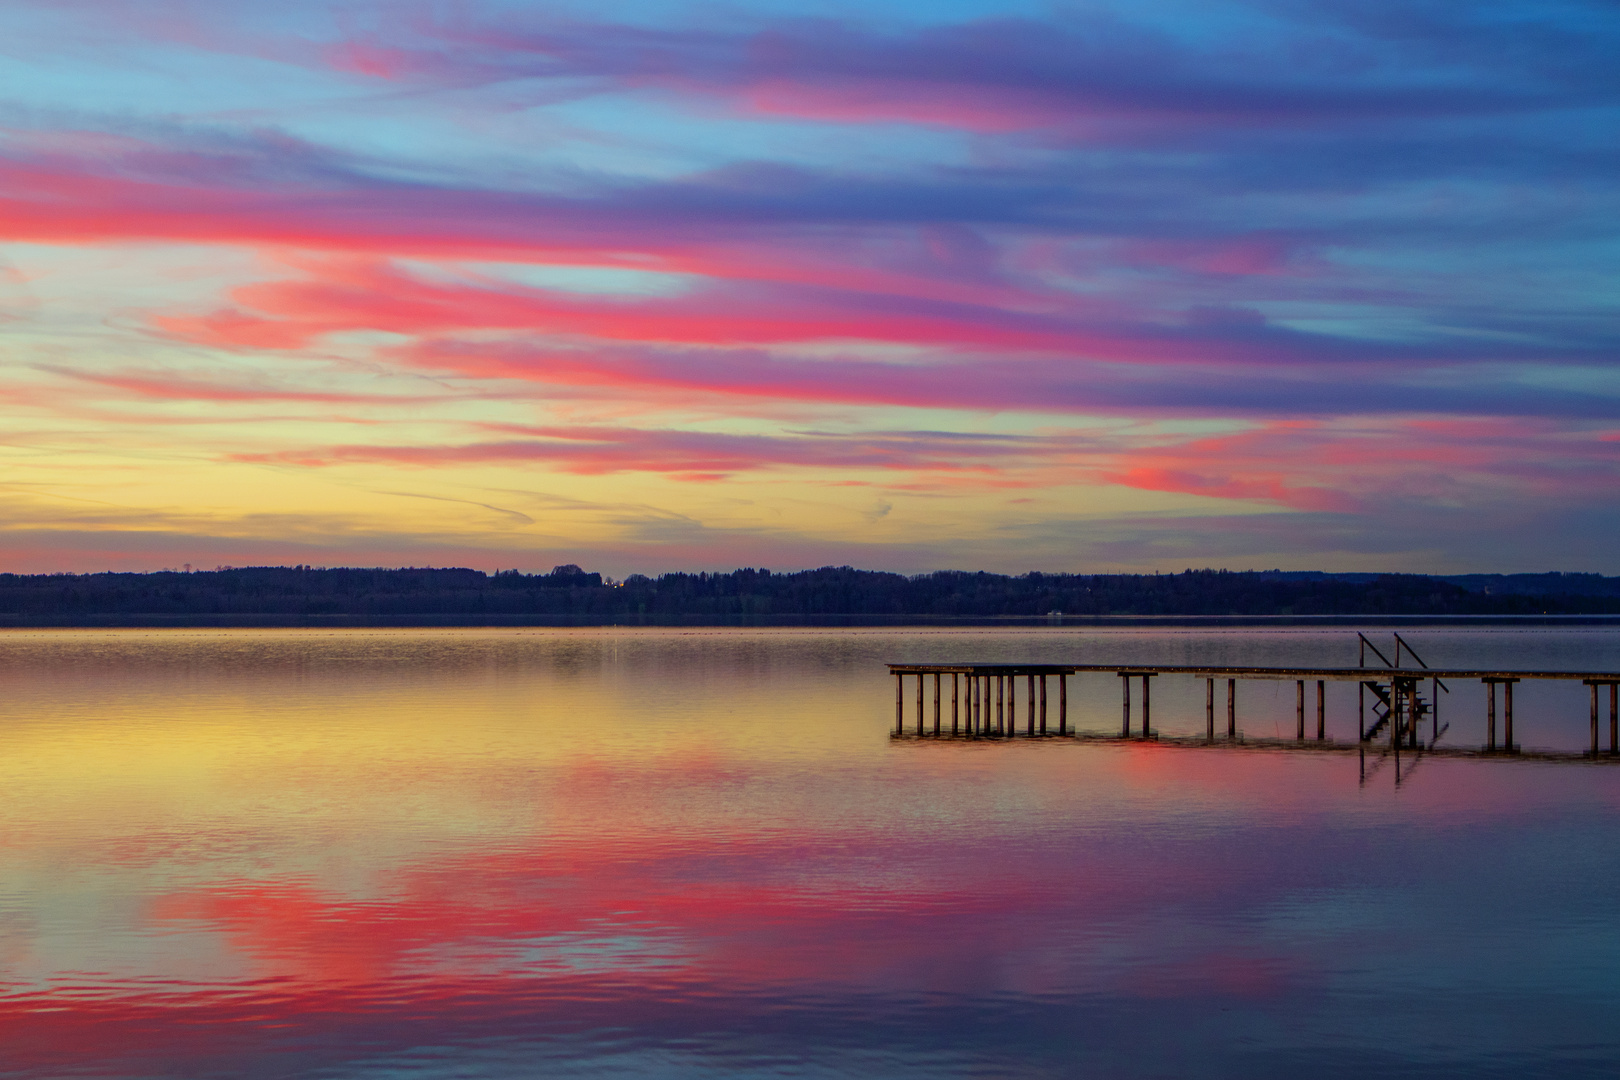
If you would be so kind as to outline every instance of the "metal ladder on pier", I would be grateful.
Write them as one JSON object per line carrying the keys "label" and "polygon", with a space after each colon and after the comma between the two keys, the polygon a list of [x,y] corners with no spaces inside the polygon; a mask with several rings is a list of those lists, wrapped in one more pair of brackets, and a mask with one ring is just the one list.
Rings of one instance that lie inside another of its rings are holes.
{"label": "metal ladder on pier", "polygon": [[[1408,677],[1397,677],[1387,681],[1373,679],[1361,681],[1361,689],[1374,695],[1373,715],[1375,721],[1371,727],[1362,726],[1361,741],[1370,743],[1389,727],[1391,745],[1419,748],[1421,725],[1425,718],[1432,718],[1431,748],[1450,726],[1441,727],[1438,721],[1438,693],[1450,689],[1438,678],[1433,680],[1430,696],[1425,697],[1422,691],[1422,680]],[[1366,636],[1358,632],[1361,648],[1360,665],[1364,667],[1368,648],[1389,668],[1398,668],[1402,647],[1425,670],[1429,666],[1397,632],[1394,636],[1396,643],[1396,660],[1393,664]]]}

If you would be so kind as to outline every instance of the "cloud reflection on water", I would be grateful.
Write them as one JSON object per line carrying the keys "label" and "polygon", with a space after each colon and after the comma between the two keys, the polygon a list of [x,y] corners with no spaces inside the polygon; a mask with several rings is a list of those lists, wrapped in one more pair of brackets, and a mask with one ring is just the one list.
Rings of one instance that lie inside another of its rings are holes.
{"label": "cloud reflection on water", "polygon": [[[1165,746],[888,744],[892,689],[875,661],[908,649],[984,649],[986,636],[720,632],[371,632],[28,633],[5,637],[5,788],[0,1075],[463,1075],[799,1072],[874,1075],[1143,1073],[1280,1075],[1334,1048],[1328,1072],[1434,1063],[1461,1071],[1550,1062],[1569,1070],[1617,1048],[1601,1017],[1612,1014],[1620,939],[1601,918],[1620,876],[1609,838],[1616,810],[1614,770],[1429,760],[1415,783],[1358,785],[1353,758],[1185,751]],[[1004,648],[1073,648],[1062,635],[996,642]]]}

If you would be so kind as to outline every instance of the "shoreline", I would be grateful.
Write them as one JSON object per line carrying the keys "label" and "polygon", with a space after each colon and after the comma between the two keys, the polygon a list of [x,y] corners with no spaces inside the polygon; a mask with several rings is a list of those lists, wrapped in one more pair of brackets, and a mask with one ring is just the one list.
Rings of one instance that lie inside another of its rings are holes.
{"label": "shoreline", "polygon": [[1154,615],[969,616],[865,615],[644,616],[612,618],[552,615],[484,615],[250,614],[206,615],[126,614],[46,616],[0,614],[0,629],[331,629],[342,628],[367,629],[638,628],[730,628],[737,629],[804,628],[844,629],[969,628],[1075,629],[1089,627],[1340,627],[1393,625],[1466,626],[1620,626],[1620,614],[1464,614]]}

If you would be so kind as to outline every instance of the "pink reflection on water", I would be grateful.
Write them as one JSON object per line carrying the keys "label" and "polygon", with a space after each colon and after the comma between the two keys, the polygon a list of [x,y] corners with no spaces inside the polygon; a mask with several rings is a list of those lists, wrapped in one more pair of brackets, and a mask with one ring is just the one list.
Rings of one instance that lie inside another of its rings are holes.
{"label": "pink reflection on water", "polygon": [[[446,695],[391,669],[420,660],[408,643],[363,681],[252,662],[254,679],[193,669],[201,722],[172,720],[176,699],[161,679],[129,691],[115,725],[88,707],[15,727],[8,766],[19,796],[4,838],[8,980],[0,1004],[4,1068],[20,1075],[228,1075],[252,1059],[266,1075],[302,1075],[384,1057],[506,1047],[516,1060],[577,1037],[582,1058],[617,1053],[619,1040],[663,1049],[703,1032],[731,1048],[763,1046],[799,1065],[842,1039],[903,1055],[963,1038],[1007,1073],[1028,1044],[1076,1045],[1075,1009],[1099,1009],[1084,1038],[1119,1027],[1130,1008],[1330,1024],[1365,987],[1407,1004],[1433,981],[1460,987],[1482,980],[1477,942],[1545,932],[1496,982],[1542,979],[1571,922],[1582,925],[1615,876],[1593,839],[1615,823],[1618,770],[1483,760],[1421,760],[1398,789],[1389,770],[1362,785],[1357,755],[1174,746],[1167,742],[889,742],[893,691],[879,668],[863,713],[865,656],[841,671],[802,640],[787,638],[697,670],[668,642],[616,667],[611,639],[556,669],[514,664],[489,682],[463,657],[439,669]],[[1545,912],[1527,927],[1501,921],[1524,908],[1528,881]],[[1423,957],[1418,986],[1405,973],[1408,956]],[[226,716],[234,693],[258,710]],[[761,680],[772,692],[732,709]]]}

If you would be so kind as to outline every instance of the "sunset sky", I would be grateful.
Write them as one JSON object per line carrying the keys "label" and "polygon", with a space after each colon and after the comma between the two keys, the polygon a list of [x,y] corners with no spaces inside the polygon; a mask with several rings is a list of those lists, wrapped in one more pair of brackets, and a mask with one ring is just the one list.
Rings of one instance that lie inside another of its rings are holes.
{"label": "sunset sky", "polygon": [[45,571],[291,563],[544,569],[567,561],[610,573],[840,564],[907,571],[1239,568],[1620,571],[1620,10],[1607,0],[1067,3],[396,3],[8,0],[0,9],[0,570]]}

